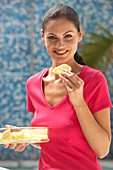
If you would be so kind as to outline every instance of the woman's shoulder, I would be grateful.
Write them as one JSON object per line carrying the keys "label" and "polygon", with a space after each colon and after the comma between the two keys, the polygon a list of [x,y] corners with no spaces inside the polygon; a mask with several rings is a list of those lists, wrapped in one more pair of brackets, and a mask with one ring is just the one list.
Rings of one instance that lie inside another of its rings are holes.
{"label": "woman's shoulder", "polygon": [[92,78],[97,77],[95,78],[100,77],[98,78],[103,77],[104,77],[104,75],[101,70],[96,69],[86,65],[84,67],[84,71],[83,72],[84,76],[86,76],[90,78]]}
{"label": "woman's shoulder", "polygon": [[84,66],[84,69],[81,75],[81,77],[86,83],[90,82],[88,83],[92,82],[95,82],[96,84],[99,83],[106,82],[106,79],[104,75],[101,70],[100,70],[87,66],[88,65]]}
{"label": "woman's shoulder", "polygon": [[28,78],[27,80],[27,84],[29,84],[31,81],[32,83],[37,81],[40,80],[41,77],[46,73],[49,68],[45,68],[45,69],[40,71],[37,73],[36,73]]}

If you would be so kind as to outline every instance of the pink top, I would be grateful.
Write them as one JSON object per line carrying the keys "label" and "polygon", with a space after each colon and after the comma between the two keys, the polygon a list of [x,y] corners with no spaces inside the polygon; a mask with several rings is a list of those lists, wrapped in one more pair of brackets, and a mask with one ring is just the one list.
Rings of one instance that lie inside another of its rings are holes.
{"label": "pink top", "polygon": [[[27,84],[27,110],[31,112],[35,113],[33,118],[31,122],[31,126],[43,126],[52,127],[51,135],[50,138],[50,142],[41,144],[41,154],[39,164],[39,170],[96,170],[100,170],[102,169],[96,155],[90,147],[86,139],[85,138],[80,126],[76,113],[73,106],[69,100],[68,92],[59,103],[52,107],[47,102],[44,96],[42,84],[42,79],[49,69],[48,68],[34,75],[28,79]],[[85,65],[79,75],[79,76],[84,82],[84,89],[83,93],[85,101],[87,104],[92,114],[108,107],[112,108],[112,104],[110,100],[108,88],[106,80],[104,76],[101,71],[91,68]]]}

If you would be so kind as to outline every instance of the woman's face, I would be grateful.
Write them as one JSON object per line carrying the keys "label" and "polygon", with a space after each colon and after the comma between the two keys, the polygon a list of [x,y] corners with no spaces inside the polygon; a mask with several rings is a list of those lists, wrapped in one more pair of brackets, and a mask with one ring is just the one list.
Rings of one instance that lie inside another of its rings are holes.
{"label": "woman's face", "polygon": [[74,55],[77,50],[78,42],[81,41],[82,37],[82,31],[80,27],[80,32],[77,32],[77,30],[73,23],[64,17],[61,18],[52,20],[51,20],[47,23],[44,32],[44,36],[42,31],[42,40],[45,44],[48,53],[52,58],[52,59],[61,62],[59,61],[65,62],[71,59],[73,60],[74,59]]}

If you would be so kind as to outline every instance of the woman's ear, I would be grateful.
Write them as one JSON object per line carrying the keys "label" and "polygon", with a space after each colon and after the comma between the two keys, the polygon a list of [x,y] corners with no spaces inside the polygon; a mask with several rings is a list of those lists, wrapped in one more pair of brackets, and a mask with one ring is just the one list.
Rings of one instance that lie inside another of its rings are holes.
{"label": "woman's ear", "polygon": [[82,39],[82,27],[80,27],[79,36],[78,41],[80,42]]}
{"label": "woman's ear", "polygon": [[43,43],[45,43],[45,41],[43,29],[41,29],[41,35]]}

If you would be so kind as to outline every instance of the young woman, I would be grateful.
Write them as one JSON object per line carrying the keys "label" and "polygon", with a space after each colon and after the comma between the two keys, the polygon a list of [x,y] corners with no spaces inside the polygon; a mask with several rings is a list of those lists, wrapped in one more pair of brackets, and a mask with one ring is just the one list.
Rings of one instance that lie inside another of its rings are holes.
{"label": "young woman", "polygon": [[[109,95],[107,83],[105,78],[101,71],[88,67],[84,62],[77,52],[78,43],[82,40],[82,29],[80,26],[77,13],[73,9],[68,6],[60,4],[53,7],[44,15],[41,32],[43,44],[44,42],[48,53],[52,59],[52,64],[51,68],[47,68],[29,78],[27,82],[27,110],[33,113],[33,118],[31,122],[31,126],[43,126],[52,127],[50,142],[41,144],[41,154],[39,164],[39,169],[42,170],[102,170],[101,166],[96,157],[103,158],[108,154],[111,140],[110,117],[110,109],[112,106]],[[72,67],[72,71],[63,70],[60,76],[53,73],[52,70],[57,66],[62,64],[67,64]],[[23,151],[28,144],[21,144],[13,145],[9,144],[10,148],[19,151]],[[37,148],[39,144],[33,144]]]}

